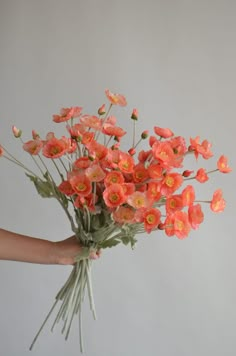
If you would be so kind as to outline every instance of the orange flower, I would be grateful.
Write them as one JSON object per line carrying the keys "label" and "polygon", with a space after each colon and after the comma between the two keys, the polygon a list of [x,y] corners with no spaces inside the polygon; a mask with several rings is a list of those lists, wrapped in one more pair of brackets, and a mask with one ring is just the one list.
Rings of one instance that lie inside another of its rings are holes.
{"label": "orange flower", "polygon": [[169,216],[167,218],[165,222],[165,231],[168,236],[171,236],[176,235],[178,239],[183,239],[187,237],[191,229],[191,226],[188,219],[188,215],[186,212],[180,211],[176,211],[176,212]]}
{"label": "orange flower", "polygon": [[107,187],[112,184],[116,183],[120,184],[124,183],[124,177],[122,173],[118,171],[112,171],[110,172],[106,175],[106,176],[104,180],[105,187]]}
{"label": "orange flower", "polygon": [[173,149],[168,141],[162,142],[158,141],[153,144],[152,149],[153,154],[154,158],[158,160],[162,166],[169,168],[169,167],[173,166],[174,158],[175,158],[174,155]]}
{"label": "orange flower", "polygon": [[114,183],[116,184],[112,184],[105,189],[103,193],[104,202],[108,207],[113,208],[117,207],[121,205],[125,202],[126,198],[126,197],[122,188],[120,184]]}
{"label": "orange flower", "polygon": [[140,163],[134,167],[133,174],[133,180],[135,183],[139,183],[143,182],[149,178],[148,170],[145,168],[144,164]]}
{"label": "orange flower", "polygon": [[173,136],[175,134],[168,128],[162,128],[155,126],[154,129],[154,131],[156,134],[157,135],[164,138],[169,138]]}
{"label": "orange flower", "polygon": [[134,183],[125,183],[121,184],[121,185],[125,195],[128,196],[134,193],[135,191],[135,187]]}
{"label": "orange flower", "polygon": [[146,193],[137,191],[127,197],[127,203],[134,208],[137,209],[143,208],[148,206],[149,204]]}
{"label": "orange flower", "polygon": [[210,150],[210,149],[212,145],[206,140],[202,141],[201,145],[200,142],[200,137],[198,136],[194,139],[190,138],[190,144],[191,144],[189,148],[190,151],[194,151],[194,154],[197,159],[199,154],[201,154],[204,159],[208,159],[213,156],[213,154]]}
{"label": "orange flower", "polygon": [[86,196],[82,196],[78,195],[75,200],[74,202],[74,206],[78,208],[83,208],[84,205],[86,205],[90,211],[94,212],[95,210],[95,205],[98,199],[96,195],[95,198],[93,193],[90,193],[90,194]]}
{"label": "orange flower", "polygon": [[80,115],[82,111],[82,107],[73,107],[69,108],[62,108],[60,112],[60,115],[53,115],[53,120],[54,122],[59,123],[64,122],[76,117],[80,116]]}
{"label": "orange flower", "polygon": [[182,192],[182,198],[183,204],[184,206],[188,206],[192,205],[195,199],[195,193],[194,189],[192,185],[188,185]]}
{"label": "orange flower", "polygon": [[145,209],[143,215],[143,217],[144,227],[147,233],[149,233],[159,225],[161,216],[161,212],[158,209],[152,208],[148,209]]}
{"label": "orange flower", "polygon": [[102,127],[102,121],[98,117],[89,115],[83,115],[80,119],[80,121],[84,126],[95,129],[96,130],[100,131]]}
{"label": "orange flower", "polygon": [[85,172],[86,176],[88,177],[91,182],[98,182],[102,181],[105,177],[106,175],[103,169],[97,164],[93,164],[93,165],[87,168]]}
{"label": "orange flower", "polygon": [[125,135],[126,133],[127,132],[122,129],[122,128],[108,124],[105,124],[103,127],[102,132],[107,135],[110,136],[112,136],[119,137],[119,138]]}
{"label": "orange flower", "polygon": [[218,168],[220,172],[224,173],[228,173],[232,171],[232,170],[228,165],[228,161],[227,157],[226,157],[223,155],[218,159],[217,164],[217,168]]}
{"label": "orange flower", "polygon": [[161,179],[163,178],[163,167],[159,164],[151,164],[148,168],[148,173],[151,178],[160,180]]}
{"label": "orange flower", "polygon": [[133,171],[134,165],[134,161],[132,157],[128,154],[120,151],[119,160],[118,166],[120,170],[124,173],[132,173]]}
{"label": "orange flower", "polygon": [[89,153],[92,157],[93,155],[99,160],[101,160],[105,158],[107,154],[108,150],[105,146],[101,144],[96,141],[91,141],[87,146],[88,151],[89,149]]}
{"label": "orange flower", "polygon": [[197,229],[201,223],[202,223],[204,219],[204,215],[202,211],[200,203],[195,205],[191,205],[188,210],[188,215],[190,224],[193,229]]}
{"label": "orange flower", "polygon": [[160,184],[156,182],[150,182],[149,184],[148,182],[147,195],[148,199],[155,202],[156,202],[157,200],[158,202],[161,197],[160,188]]}
{"label": "orange flower", "polygon": [[58,190],[62,193],[68,196],[70,196],[74,195],[74,191],[69,181],[64,181],[58,186]]}
{"label": "orange flower", "polygon": [[202,183],[206,182],[209,178],[206,173],[206,170],[202,168],[198,169],[196,176],[197,177],[195,177],[198,182]]}
{"label": "orange flower", "polygon": [[175,173],[168,173],[163,179],[161,183],[161,187],[160,190],[162,194],[163,195],[167,196],[167,197],[174,193],[182,184],[183,182],[183,178],[181,174]]}
{"label": "orange flower", "polygon": [[74,192],[80,196],[87,196],[91,193],[92,189],[92,185],[90,181],[86,175],[82,173],[74,175],[72,175],[69,179],[70,184],[74,191]]}
{"label": "orange flower", "polygon": [[106,91],[105,89],[105,93],[107,97],[111,104],[116,105],[122,106],[126,106],[127,104],[126,98],[122,95],[121,94],[117,94],[113,93],[107,89]]}
{"label": "orange flower", "polygon": [[81,157],[77,159],[73,164],[73,168],[81,169],[85,169],[89,167],[91,164],[91,162],[88,157]]}
{"label": "orange flower", "polygon": [[27,152],[32,155],[38,155],[43,145],[42,141],[38,139],[34,140],[31,140],[27,142],[26,141],[23,145],[23,149]]}
{"label": "orange flower", "polygon": [[219,189],[214,192],[213,197],[210,204],[210,207],[213,212],[221,212],[225,209],[226,203],[224,199],[223,200],[222,191],[223,190]]}
{"label": "orange flower", "polygon": [[[45,157],[55,159],[53,158],[58,158],[62,156],[66,153],[67,149],[67,143],[62,139],[58,139],[54,137],[45,142],[42,152]],[[32,141],[35,142],[36,142],[36,140]]]}
{"label": "orange flower", "polygon": [[166,210],[167,214],[170,214],[178,210],[181,210],[183,208],[183,204],[182,197],[181,195],[173,195],[166,199]]}
{"label": "orange flower", "polygon": [[121,224],[129,223],[133,223],[134,222],[134,218],[135,212],[132,208],[128,207],[120,206],[112,213],[113,217],[114,221],[115,221]]}
{"label": "orange flower", "polygon": [[81,139],[82,144],[84,144],[86,146],[91,142],[94,140],[95,134],[94,132],[85,132],[82,136],[82,141]]}

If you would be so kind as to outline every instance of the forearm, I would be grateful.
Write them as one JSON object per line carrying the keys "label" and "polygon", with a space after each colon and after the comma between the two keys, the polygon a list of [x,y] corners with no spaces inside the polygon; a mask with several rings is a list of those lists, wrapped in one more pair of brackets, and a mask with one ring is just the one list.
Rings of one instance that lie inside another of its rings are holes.
{"label": "forearm", "polygon": [[0,260],[6,260],[26,262],[32,263],[47,264],[51,264],[55,263],[54,250],[54,243],[46,240],[31,237],[11,232],[0,228]]}

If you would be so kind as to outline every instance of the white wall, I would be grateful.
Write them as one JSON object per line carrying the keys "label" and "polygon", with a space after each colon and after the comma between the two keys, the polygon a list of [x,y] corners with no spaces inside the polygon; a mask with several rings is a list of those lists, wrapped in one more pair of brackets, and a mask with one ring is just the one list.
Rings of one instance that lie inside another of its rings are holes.
{"label": "white wall", "polygon": [[[0,141],[21,157],[25,157],[11,135],[11,124],[23,128],[26,137],[30,137],[31,129],[36,129],[43,134],[54,128],[50,117],[63,106],[82,105],[92,114],[104,100],[104,88],[126,95],[129,105],[120,115],[124,127],[130,123],[126,114],[136,106],[140,112],[139,130],[150,129],[155,125],[169,128],[186,137],[199,135],[212,141],[216,158],[222,153],[230,157],[231,166],[235,168],[235,133],[236,51],[235,46],[236,24],[236,2],[232,0],[127,0],[123,1],[101,0],[0,0]],[[216,188],[223,187],[227,208],[224,214],[214,215],[205,207],[205,223],[186,240],[169,239],[162,233],[142,236],[134,252],[122,246],[104,253],[94,267],[94,286],[98,320],[94,323],[86,305],[84,315],[85,344],[88,356],[199,356],[234,356],[236,351],[235,331],[236,323],[235,298],[236,294],[235,279],[235,173],[227,176],[215,174],[210,182],[199,188],[203,199],[208,199]],[[55,294],[70,272],[70,267],[33,265],[1,261],[0,266],[0,354],[4,356],[29,355],[28,346],[53,301]],[[0,189],[1,204],[0,227],[22,233],[57,240],[70,236],[70,228],[62,212],[55,202],[41,199],[21,171],[1,160]],[[31,353],[35,356],[67,355],[79,355],[78,329],[75,322],[69,341],[65,342],[60,333],[60,328],[50,335],[49,324]],[[216,161],[208,161],[209,169]]]}

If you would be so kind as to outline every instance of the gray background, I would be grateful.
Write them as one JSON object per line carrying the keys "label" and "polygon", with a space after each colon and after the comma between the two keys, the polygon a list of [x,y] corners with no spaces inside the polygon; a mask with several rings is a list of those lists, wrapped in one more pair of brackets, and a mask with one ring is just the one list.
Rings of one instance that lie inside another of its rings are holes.
{"label": "gray background", "polygon": [[[123,93],[128,99],[128,108],[117,112],[121,125],[130,131],[129,112],[136,106],[140,113],[138,132],[155,126],[170,127],[175,133],[187,137],[199,135],[212,141],[215,157],[207,162],[199,159],[199,166],[205,163],[207,168],[212,169],[219,155],[223,153],[230,157],[231,166],[235,168],[235,123],[236,61],[235,34],[236,2],[232,0],[151,0],[141,1],[83,0],[0,0],[0,141],[20,157],[30,164],[11,134],[11,124],[23,128],[25,140],[30,137],[31,129],[37,129],[42,135],[55,128],[50,117],[63,106],[82,105],[88,113],[94,113],[105,100],[104,88]],[[94,288],[98,319],[94,322],[86,304],[84,314],[84,337],[88,356],[190,356],[234,356],[236,351],[235,268],[235,173],[226,176],[218,173],[212,176],[210,182],[197,187],[200,199],[209,199],[215,189],[222,186],[227,204],[225,214],[211,214],[208,205],[204,206],[205,223],[185,241],[167,238],[162,232],[141,236],[135,251],[121,246],[103,253],[102,259],[94,264]],[[57,291],[69,274],[71,267],[34,265],[0,261],[0,354],[6,356],[29,355],[28,347],[51,304]],[[0,189],[1,205],[0,226],[7,229],[56,241],[71,235],[70,226],[56,202],[41,199],[20,170],[1,159]],[[58,327],[52,335],[49,331],[50,322],[32,352],[32,356],[79,355],[78,326],[75,322],[69,341],[65,342]]]}

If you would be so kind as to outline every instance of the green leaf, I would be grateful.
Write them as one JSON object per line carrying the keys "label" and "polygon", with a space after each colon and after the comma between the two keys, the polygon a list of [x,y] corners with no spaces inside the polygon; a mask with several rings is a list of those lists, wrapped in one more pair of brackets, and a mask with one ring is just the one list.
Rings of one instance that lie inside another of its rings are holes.
{"label": "green leaf", "polygon": [[49,198],[54,196],[53,191],[52,184],[47,181],[43,181],[32,175],[30,175],[26,173],[26,176],[33,182],[36,189],[39,195],[44,198]]}
{"label": "green leaf", "polygon": [[100,247],[104,249],[106,248],[110,248],[115,246],[119,244],[120,242],[120,240],[114,239],[111,238],[111,239],[106,240],[103,242],[102,243],[100,246],[102,246]]}

